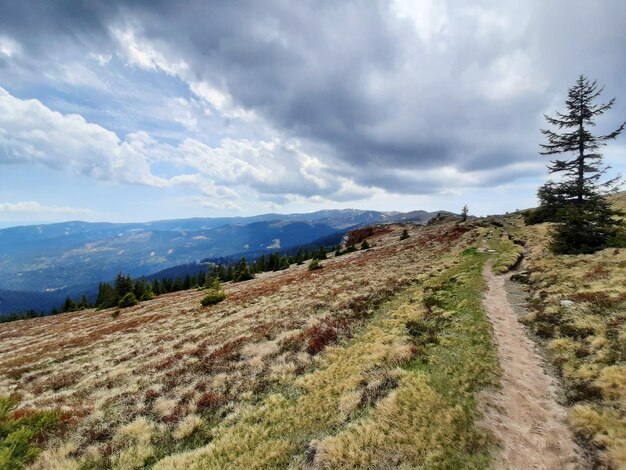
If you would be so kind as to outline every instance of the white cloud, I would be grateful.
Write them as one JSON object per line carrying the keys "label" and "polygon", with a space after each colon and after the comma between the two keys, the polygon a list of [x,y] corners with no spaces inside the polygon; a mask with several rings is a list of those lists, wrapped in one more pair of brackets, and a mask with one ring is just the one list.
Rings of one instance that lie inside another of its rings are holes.
{"label": "white cloud", "polygon": [[112,55],[110,54],[105,54],[91,53],[90,52],[89,57],[97,62],[100,66],[104,66],[108,64],[112,59]]}
{"label": "white cloud", "polygon": [[[379,168],[367,185],[356,183],[353,179],[340,174],[320,158],[306,150],[298,140],[287,141],[276,137],[269,140],[225,139],[215,147],[190,138],[174,145],[159,142],[145,132],[131,133],[122,140],[114,133],[77,115],[65,115],[52,111],[37,100],[20,100],[0,87],[0,163],[39,163],[58,170],[67,170],[99,179],[164,188],[175,186],[194,187],[205,196],[196,201],[203,207],[227,210],[241,210],[242,192],[246,192],[246,198],[254,197],[278,204],[301,201],[319,202],[364,200],[395,191],[381,190],[376,177],[394,177],[415,188],[412,193],[426,193],[444,189],[454,180],[456,187],[472,187],[514,178],[518,174],[539,173],[542,169],[541,163],[507,165],[494,170],[464,171],[453,165],[419,171]],[[153,172],[153,165],[162,163],[172,166],[169,176],[156,176]]]}
{"label": "white cloud", "polygon": [[[223,116],[229,118],[236,118],[248,121],[251,121],[258,118],[253,111],[246,110],[235,105],[230,95],[213,87],[205,81],[189,81],[188,84],[191,91],[197,96],[209,104]],[[181,76],[183,80],[187,81],[185,77]]]}
{"label": "white cloud", "polygon": [[19,43],[13,39],[9,37],[5,36],[0,36],[0,56],[5,56],[11,58],[17,54],[21,51],[21,47]]}
{"label": "white cloud", "polygon": [[11,203],[7,202],[0,203],[0,212],[22,214],[57,214],[68,215],[73,214],[77,215],[81,214],[84,215],[91,214],[92,210],[86,209],[74,208],[65,206],[43,205],[35,201],[23,201]]}
{"label": "white cloud", "polygon": [[88,175],[97,179],[156,186],[167,186],[167,181],[152,174],[146,148],[154,143],[147,134],[141,133],[129,134],[125,140],[120,140],[116,134],[96,124],[89,123],[80,115],[65,115],[51,110],[37,100],[22,100],[11,95],[0,86],[0,163],[39,163],[55,169],[68,169],[75,173]]}
{"label": "white cloud", "polygon": [[[160,187],[179,185],[195,186],[206,195],[218,199],[238,199],[238,193],[233,186],[246,186],[261,193],[270,194],[288,193],[309,196],[322,192],[331,194],[341,189],[340,179],[326,175],[326,168],[319,159],[306,153],[297,142],[288,143],[280,139],[260,141],[226,139],[220,145],[213,147],[193,139],[187,139],[175,146],[158,142],[146,132],[129,133],[122,141],[114,132],[87,121],[80,115],[66,115],[53,111],[37,100],[24,100],[16,98],[0,87],[0,163],[42,164],[57,170],[66,170],[98,179]],[[159,162],[173,163],[179,168],[179,173],[163,177],[153,174],[152,165]]]}
{"label": "white cloud", "polygon": [[392,3],[392,10],[398,18],[410,20],[413,25],[418,36],[424,44],[429,44],[438,36],[445,36],[446,31],[450,23],[445,2],[438,0],[394,0]]}
{"label": "white cloud", "polygon": [[[151,41],[141,36],[141,32],[127,25],[123,28],[117,27],[111,29],[112,34],[118,44],[119,52],[130,64],[146,70],[160,70],[172,76],[176,76],[187,84],[192,93],[226,118],[235,118],[250,121],[257,118],[255,113],[235,105],[233,99],[226,91],[220,90],[206,81],[197,80],[185,61],[173,59],[165,44]],[[210,108],[206,111],[210,114]]]}
{"label": "white cloud", "polygon": [[516,51],[501,57],[492,63],[486,74],[483,84],[484,93],[488,98],[498,100],[508,100],[520,96],[526,96],[539,93],[544,92],[547,87],[548,83],[540,74],[536,72],[537,67],[533,65],[530,56],[521,50]]}
{"label": "white cloud", "polygon": [[126,57],[130,64],[137,66],[143,69],[154,70],[160,69],[173,76],[180,75],[189,69],[188,65],[183,61],[169,61],[161,51],[153,44],[137,37],[137,33],[131,28],[112,28],[111,32],[121,50],[122,54]]}

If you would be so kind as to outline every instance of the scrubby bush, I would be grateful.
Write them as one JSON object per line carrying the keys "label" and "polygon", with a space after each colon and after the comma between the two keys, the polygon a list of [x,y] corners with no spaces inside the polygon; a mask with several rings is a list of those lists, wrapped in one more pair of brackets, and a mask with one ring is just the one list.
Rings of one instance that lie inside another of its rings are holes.
{"label": "scrubby bush", "polygon": [[139,302],[135,296],[132,292],[128,292],[130,293],[124,295],[117,304],[118,307],[123,308],[132,307],[138,304]]}
{"label": "scrubby bush", "polygon": [[318,270],[323,268],[323,266],[319,260],[317,259],[313,259],[309,264],[308,269],[311,271]]}
{"label": "scrubby bush", "polygon": [[366,239],[365,239],[361,245],[361,250],[366,250],[370,248],[370,246]]}
{"label": "scrubby bush", "polygon": [[57,412],[48,411],[15,410],[20,401],[15,397],[0,396],[0,469],[21,469],[33,462],[39,453],[39,449],[36,445],[44,436],[45,432],[61,421]]}
{"label": "scrubby bush", "polygon": [[221,286],[218,278],[214,278],[210,287],[206,295],[200,301],[202,306],[207,306],[216,304],[226,299],[226,294]]}
{"label": "scrubby bush", "polygon": [[408,230],[406,229],[404,229],[401,235],[400,240],[404,240],[408,238],[409,238]]}
{"label": "scrubby bush", "polygon": [[121,308],[125,308],[134,306],[138,304],[138,300],[134,294],[135,293],[129,292],[122,297],[117,305]]}
{"label": "scrubby bush", "polygon": [[201,304],[204,306],[214,305],[226,299],[226,294],[223,292],[210,292],[204,296],[201,300]]}

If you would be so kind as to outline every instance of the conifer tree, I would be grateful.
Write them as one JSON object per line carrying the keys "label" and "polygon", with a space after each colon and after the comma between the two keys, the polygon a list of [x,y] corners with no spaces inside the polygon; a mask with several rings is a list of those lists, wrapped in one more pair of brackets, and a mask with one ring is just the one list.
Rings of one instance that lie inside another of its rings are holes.
{"label": "conifer tree", "polygon": [[468,210],[469,210],[467,205],[464,205],[461,212],[461,218],[464,223],[467,219],[468,214]]}
{"label": "conifer tree", "polygon": [[125,276],[121,273],[118,273],[115,280],[114,287],[115,293],[117,300],[121,299],[123,297],[128,293],[133,292],[134,285],[130,275]]}
{"label": "conifer tree", "polygon": [[318,253],[315,253],[313,257],[314,259],[323,260],[327,259],[327,251],[325,247],[324,246],[320,246],[317,252]]}
{"label": "conifer tree", "polygon": [[310,263],[309,262],[308,270],[312,271],[321,269],[324,267],[323,266],[319,259],[314,257]]}
{"label": "conifer tree", "polygon": [[251,272],[247,261],[245,255],[237,264],[235,268],[233,273],[232,278],[235,282],[239,282],[248,280],[254,278],[254,276]]}
{"label": "conifer tree", "polygon": [[69,297],[67,297],[62,307],[61,312],[65,313],[66,312],[71,312],[76,310],[76,305],[74,301]]}
{"label": "conifer tree", "polygon": [[152,286],[152,290],[155,296],[156,294],[157,296],[162,294],[162,289],[160,284],[158,280],[156,278],[154,279],[153,279],[151,284]]}
{"label": "conifer tree", "polygon": [[595,125],[595,118],[602,115],[614,106],[615,98],[602,105],[595,102],[604,90],[595,81],[591,82],[582,74],[569,90],[565,103],[566,113],[557,112],[555,117],[545,116],[548,123],[557,128],[557,131],[546,129],[540,130],[547,140],[542,146],[541,154],[547,156],[569,154],[571,158],[563,157],[552,160],[548,167],[550,173],[558,175],[560,179],[556,182],[550,182],[540,188],[539,195],[543,197],[542,204],[549,201],[550,207],[539,206],[546,219],[561,223],[554,233],[552,247],[555,253],[588,253],[604,248],[615,233],[620,222],[616,218],[617,213],[611,207],[607,195],[618,189],[619,176],[603,182],[602,177],[609,168],[603,164],[599,149],[609,141],[615,139],[624,129],[626,122],[622,123],[616,130],[604,135],[593,135],[589,130]]}
{"label": "conifer tree", "polygon": [[124,308],[131,307],[138,304],[138,301],[133,292],[129,292],[126,294],[119,300],[118,305],[120,308]]}
{"label": "conifer tree", "polygon": [[176,292],[182,290],[183,286],[181,279],[177,276],[171,286],[171,292]]}
{"label": "conifer tree", "polygon": [[289,258],[289,257],[285,255],[280,257],[279,260],[278,270],[283,270],[288,269],[290,265]]}

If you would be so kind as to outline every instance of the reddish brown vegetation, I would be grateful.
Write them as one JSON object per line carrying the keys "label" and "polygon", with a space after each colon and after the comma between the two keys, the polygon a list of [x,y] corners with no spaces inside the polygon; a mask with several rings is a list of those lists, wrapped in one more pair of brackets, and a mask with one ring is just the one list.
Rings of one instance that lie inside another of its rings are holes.
{"label": "reddish brown vegetation", "polygon": [[80,380],[81,374],[75,372],[71,372],[73,373],[58,374],[37,382],[35,382],[31,388],[34,393],[41,393],[47,390],[57,391],[75,384]]}
{"label": "reddish brown vegetation", "polygon": [[614,308],[626,301],[626,293],[622,293],[613,297],[605,291],[589,291],[587,292],[578,292],[568,296],[574,301],[585,302],[604,308]]}
{"label": "reddish brown vegetation", "polygon": [[215,411],[228,402],[228,399],[223,395],[218,393],[212,392],[207,392],[202,394],[196,402],[197,410],[201,412]]}
{"label": "reddish brown vegetation", "polygon": [[607,279],[611,272],[607,267],[602,265],[603,264],[599,264],[589,271],[583,276],[585,280]]}
{"label": "reddish brown vegetation", "polygon": [[176,423],[186,416],[188,413],[188,407],[183,404],[177,404],[174,408],[170,413],[165,416],[161,417],[161,422],[168,424]]}
{"label": "reddish brown vegetation", "polygon": [[362,242],[367,239],[375,237],[379,237],[385,234],[391,233],[393,231],[390,227],[386,226],[372,226],[374,227],[369,227],[352,230],[348,235],[347,246],[352,246]]}
{"label": "reddish brown vegetation", "polygon": [[320,323],[314,325],[304,333],[304,338],[306,342],[306,352],[312,355],[318,354],[320,352],[328,345],[336,341],[339,336],[348,336],[350,331],[349,323],[347,319],[331,318],[322,320]]}

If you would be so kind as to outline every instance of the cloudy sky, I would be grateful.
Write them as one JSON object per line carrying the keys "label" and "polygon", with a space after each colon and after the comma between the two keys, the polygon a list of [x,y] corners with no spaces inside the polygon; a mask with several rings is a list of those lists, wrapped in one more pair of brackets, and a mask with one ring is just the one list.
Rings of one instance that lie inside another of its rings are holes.
{"label": "cloudy sky", "polygon": [[[545,160],[538,155],[542,114],[561,109],[566,90],[582,72],[606,85],[605,98],[617,96],[617,105],[599,122],[598,132],[626,119],[626,3],[622,0],[444,1],[440,0],[286,1],[101,1],[42,0],[30,2],[0,0],[0,225],[37,221],[84,220],[135,221],[180,217],[253,214],[272,211],[289,212],[352,207],[385,210],[438,209],[459,210],[465,202],[475,214],[495,213],[534,205],[536,187],[545,180]],[[626,141],[623,137],[604,151],[615,171],[626,171]]]}

